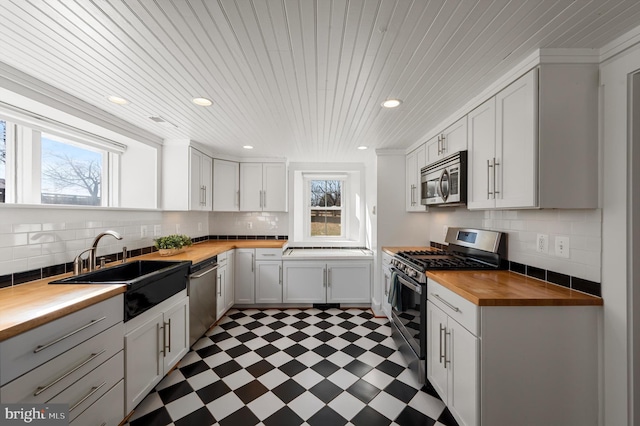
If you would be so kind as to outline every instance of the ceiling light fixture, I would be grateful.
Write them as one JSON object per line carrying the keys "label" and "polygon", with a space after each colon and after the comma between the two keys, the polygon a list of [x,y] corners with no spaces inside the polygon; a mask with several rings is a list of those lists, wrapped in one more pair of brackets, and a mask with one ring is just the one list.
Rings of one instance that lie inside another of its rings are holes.
{"label": "ceiling light fixture", "polygon": [[242,147],[245,149],[250,150],[254,148],[254,147],[250,145],[246,145]]}
{"label": "ceiling light fixture", "polygon": [[381,105],[386,108],[394,108],[399,106],[402,102],[401,100],[397,99],[387,99],[389,100],[385,100]]}
{"label": "ceiling light fixture", "polygon": [[199,106],[203,106],[208,107],[206,106],[211,106],[213,102],[210,100],[206,98],[201,97],[197,97],[192,99],[193,103]]}
{"label": "ceiling light fixture", "polygon": [[125,105],[129,103],[130,102],[126,99],[116,96],[111,95],[106,98],[111,102],[120,105]]}
{"label": "ceiling light fixture", "polygon": [[366,150],[369,148],[366,146],[358,146],[357,149],[360,150]]}

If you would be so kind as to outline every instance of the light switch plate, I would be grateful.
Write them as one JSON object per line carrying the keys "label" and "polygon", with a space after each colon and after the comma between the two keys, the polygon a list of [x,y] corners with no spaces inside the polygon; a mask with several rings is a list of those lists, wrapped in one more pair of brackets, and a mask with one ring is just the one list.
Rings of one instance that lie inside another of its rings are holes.
{"label": "light switch plate", "polygon": [[559,257],[568,258],[570,257],[570,238],[567,236],[557,236],[555,239],[555,255]]}

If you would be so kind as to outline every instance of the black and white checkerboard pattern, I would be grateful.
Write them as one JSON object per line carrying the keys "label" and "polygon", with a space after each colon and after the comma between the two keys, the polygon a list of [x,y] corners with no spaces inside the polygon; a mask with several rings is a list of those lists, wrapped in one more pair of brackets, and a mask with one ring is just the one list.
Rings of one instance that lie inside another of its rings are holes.
{"label": "black and white checkerboard pattern", "polygon": [[238,310],[232,309],[218,324],[196,343],[177,368],[166,377],[139,405],[130,419],[130,426],[201,425],[244,426],[262,425],[274,426],[405,425],[456,425],[449,411],[430,386],[421,387],[415,380],[393,342],[387,318],[374,318],[370,311],[361,309],[339,310],[300,309]]}

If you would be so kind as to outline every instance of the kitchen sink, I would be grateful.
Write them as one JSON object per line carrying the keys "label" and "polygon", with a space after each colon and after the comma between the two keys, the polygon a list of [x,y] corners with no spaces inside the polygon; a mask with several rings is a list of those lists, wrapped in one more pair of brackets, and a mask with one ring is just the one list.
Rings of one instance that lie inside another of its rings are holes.
{"label": "kitchen sink", "polygon": [[126,285],[124,298],[125,302],[124,311],[125,322],[185,289],[191,261],[164,261],[138,260],[119,265],[93,271],[70,277],[49,282],[49,284],[118,285]]}

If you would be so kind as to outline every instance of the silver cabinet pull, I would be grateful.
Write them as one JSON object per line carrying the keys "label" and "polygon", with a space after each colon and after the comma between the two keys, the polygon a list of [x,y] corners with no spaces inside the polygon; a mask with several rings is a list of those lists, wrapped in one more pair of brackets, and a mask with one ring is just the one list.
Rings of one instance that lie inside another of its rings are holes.
{"label": "silver cabinet pull", "polygon": [[501,193],[497,190],[497,180],[496,176],[497,168],[500,164],[500,163],[496,161],[495,156],[493,159],[493,173],[494,195],[494,199],[496,198],[496,194],[497,194]]}
{"label": "silver cabinet pull", "polygon": [[327,281],[326,272],[327,274],[326,266],[323,271],[323,287],[326,287],[327,285]]}
{"label": "silver cabinet pull", "polygon": [[283,283],[283,270],[281,264],[279,267],[279,282],[281,286]]}
{"label": "silver cabinet pull", "polygon": [[44,392],[64,379],[80,369],[101,355],[107,350],[104,349],[98,353],[92,353],[89,358],[84,361],[78,365],[62,375],[50,383],[46,385],[37,387],[32,396],[37,396]]}
{"label": "silver cabinet pull", "polygon": [[267,207],[266,202],[266,190],[264,190],[263,193],[263,208],[266,208]]}
{"label": "silver cabinet pull", "polygon": [[447,364],[451,364],[451,360],[449,358],[448,360],[447,347],[447,340],[448,340],[447,336],[449,336],[449,340],[450,340],[451,332],[445,329],[444,334],[444,367],[447,368]]}
{"label": "silver cabinet pull", "polygon": [[164,357],[166,356],[165,352],[166,342],[166,336],[164,330],[164,322],[162,327],[160,324],[156,324],[157,326],[157,334],[162,333],[162,345],[160,350],[159,353],[163,354],[163,358]]}
{"label": "silver cabinet pull", "polygon": [[443,134],[442,137],[442,154],[445,154],[447,150],[446,149],[446,144],[445,139],[446,141],[446,135]]}
{"label": "silver cabinet pull", "polygon": [[165,351],[165,357],[166,355],[166,354],[171,352],[171,319],[170,317],[169,321],[164,323],[165,325],[165,332],[168,336],[168,344],[169,345],[165,346],[165,350],[168,350],[168,352]]}
{"label": "silver cabinet pull", "polygon": [[331,268],[327,268],[327,287],[330,287],[331,285]]}
{"label": "silver cabinet pull", "polygon": [[222,283],[222,276],[220,275],[218,275],[218,296],[222,297],[222,288],[220,284]]}
{"label": "silver cabinet pull", "polygon": [[238,189],[237,194],[237,206],[241,205],[240,204],[240,192]]}
{"label": "silver cabinet pull", "polygon": [[273,253],[265,253],[267,254],[262,254],[263,257],[273,257],[277,255]]}
{"label": "silver cabinet pull", "polygon": [[93,320],[89,323],[51,342],[47,343],[43,345],[39,345],[35,348],[33,352],[37,353],[70,337],[86,329],[91,326],[96,324],[106,319],[103,315],[101,318]]}
{"label": "silver cabinet pull", "polygon": [[455,306],[451,304],[437,294],[433,293],[430,294],[439,300],[455,312],[461,312],[461,310]]}
{"label": "silver cabinet pull", "polygon": [[437,154],[440,155],[441,155],[442,150],[441,149],[441,140],[442,136],[440,135],[438,135],[437,144],[438,142],[437,148],[438,146],[438,150]]}
{"label": "silver cabinet pull", "polygon": [[251,271],[254,272],[255,270],[255,258],[254,254],[250,255],[252,256],[251,261],[251,269],[252,267]]}
{"label": "silver cabinet pull", "polygon": [[444,348],[443,341],[443,336],[446,329],[442,324],[439,324],[439,363],[442,363],[445,358],[445,354],[443,352],[443,346]]}
{"label": "silver cabinet pull", "polygon": [[490,169],[493,167],[489,159],[487,159],[487,199],[490,199],[490,196],[494,194],[490,190]]}
{"label": "silver cabinet pull", "polygon": [[75,409],[86,400],[92,396],[94,394],[107,383],[106,382],[105,380],[104,382],[97,386],[92,387],[89,393],[69,408],[69,412],[73,411]]}

